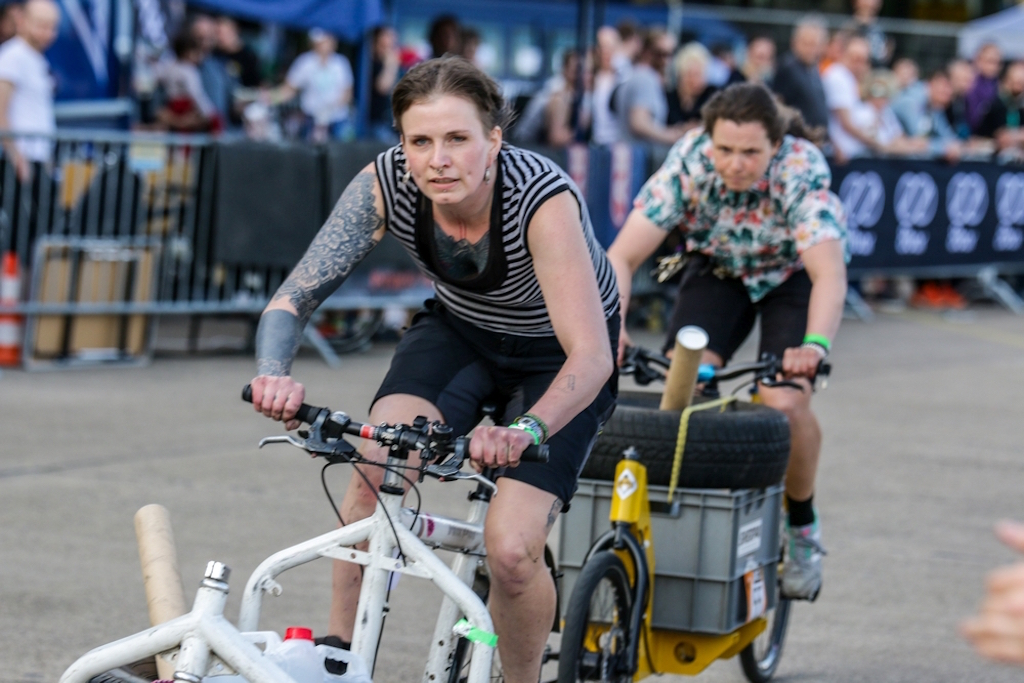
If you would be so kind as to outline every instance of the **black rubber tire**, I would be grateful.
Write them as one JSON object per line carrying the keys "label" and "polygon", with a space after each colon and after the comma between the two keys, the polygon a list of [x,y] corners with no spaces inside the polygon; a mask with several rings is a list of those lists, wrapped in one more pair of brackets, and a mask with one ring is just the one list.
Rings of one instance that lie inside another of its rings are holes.
{"label": "black rubber tire", "polygon": [[[577,683],[581,681],[603,681],[619,683],[629,683],[634,679],[627,670],[626,654],[632,634],[628,630],[632,606],[632,593],[626,568],[621,559],[611,551],[600,551],[589,559],[583,567],[577,579],[567,607],[559,657],[558,683]],[[593,620],[608,625],[608,632],[613,633],[614,643],[604,642],[601,653],[585,649],[585,640],[588,628]],[[604,587],[609,589],[611,604],[604,605],[604,611],[612,610],[611,620],[592,614],[592,605],[595,594]],[[617,655],[608,658],[607,648],[611,644]]]}
{"label": "black rubber tire", "polygon": [[371,347],[374,336],[382,329],[384,320],[384,311],[375,309],[361,309],[352,311],[335,311],[324,314],[325,316],[344,317],[344,323],[339,330],[329,325],[323,325],[318,328],[325,340],[336,353],[342,354],[365,351]]}
{"label": "black rubber tire", "polygon": [[[790,452],[790,433],[788,421],[783,413],[762,405],[737,400],[727,405],[724,412],[716,408],[691,413],[681,469],[676,486],[692,488],[723,488],[728,489],[763,488],[778,483],[785,474]],[[659,411],[660,395],[652,392],[621,392],[614,412],[597,441],[581,474],[583,478],[611,480],[624,451],[631,446],[635,447],[647,469],[649,485],[669,485],[681,411]]]}
{"label": "black rubber tire", "polygon": [[[777,589],[777,604],[768,616],[768,627],[761,635],[740,652],[740,663],[745,676],[752,683],[768,683],[774,675],[781,660],[783,646],[787,630],[790,611],[792,604],[791,600],[781,596],[781,583]],[[788,549],[788,534],[785,529],[785,525],[781,525],[780,542],[781,548],[778,574],[780,578]]]}
{"label": "black rubber tire", "polygon": [[765,633],[740,652],[740,661],[745,677],[752,683],[768,683],[774,675],[780,662],[786,633],[791,605],[791,600],[779,596],[777,603],[768,618],[769,622]]}

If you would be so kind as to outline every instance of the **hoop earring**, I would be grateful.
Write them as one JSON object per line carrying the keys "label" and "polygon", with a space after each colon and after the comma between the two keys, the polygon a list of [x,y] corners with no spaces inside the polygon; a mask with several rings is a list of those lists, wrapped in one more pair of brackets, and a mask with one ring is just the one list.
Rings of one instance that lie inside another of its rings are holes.
{"label": "hoop earring", "polygon": [[487,169],[486,167],[483,177],[485,183],[490,183],[491,171],[489,166]]}
{"label": "hoop earring", "polygon": [[407,184],[409,181],[411,177],[411,170],[407,170],[405,174],[402,176],[402,180],[403,184]]}

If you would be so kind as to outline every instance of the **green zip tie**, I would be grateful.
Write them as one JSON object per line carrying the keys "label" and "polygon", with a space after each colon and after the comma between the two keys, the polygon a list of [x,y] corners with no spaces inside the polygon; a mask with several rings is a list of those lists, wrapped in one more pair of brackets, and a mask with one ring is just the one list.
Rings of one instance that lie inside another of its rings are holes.
{"label": "green zip tie", "polygon": [[453,633],[458,636],[462,637],[471,642],[484,644],[490,647],[496,647],[498,638],[496,634],[488,632],[473,626],[464,618],[454,625],[453,629]]}

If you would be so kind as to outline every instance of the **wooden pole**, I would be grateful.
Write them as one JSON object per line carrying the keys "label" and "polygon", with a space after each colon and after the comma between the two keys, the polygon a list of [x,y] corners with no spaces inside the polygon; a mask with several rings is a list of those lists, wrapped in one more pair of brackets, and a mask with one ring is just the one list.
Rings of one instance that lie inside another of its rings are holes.
{"label": "wooden pole", "polygon": [[687,326],[680,329],[677,335],[673,355],[667,376],[660,406],[660,410],[682,410],[689,406],[694,393],[698,371],[703,352],[707,347],[709,339],[707,334],[702,328],[695,326]]}
{"label": "wooden pole", "polygon": [[[158,625],[187,613],[169,513],[166,508],[156,503],[140,508],[134,519],[149,614],[151,625]],[[156,660],[159,677],[163,680],[174,679],[174,666],[158,656]]]}

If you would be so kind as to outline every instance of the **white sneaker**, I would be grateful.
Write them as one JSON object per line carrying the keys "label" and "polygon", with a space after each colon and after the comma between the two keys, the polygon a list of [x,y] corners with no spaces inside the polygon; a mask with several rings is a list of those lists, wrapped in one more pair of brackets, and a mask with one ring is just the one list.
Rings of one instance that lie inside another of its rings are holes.
{"label": "white sneaker", "polygon": [[781,593],[784,598],[814,601],[819,594],[822,584],[822,558],[826,553],[821,543],[821,535],[819,519],[815,511],[815,521],[810,525],[791,527],[787,524],[787,530],[789,534],[789,546],[781,577]]}

